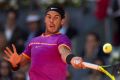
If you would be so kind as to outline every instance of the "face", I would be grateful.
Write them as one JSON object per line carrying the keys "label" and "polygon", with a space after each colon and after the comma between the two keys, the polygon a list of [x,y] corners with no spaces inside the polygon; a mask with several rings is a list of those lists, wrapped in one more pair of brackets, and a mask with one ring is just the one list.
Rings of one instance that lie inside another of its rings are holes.
{"label": "face", "polygon": [[28,28],[30,32],[35,32],[37,29],[37,25],[38,27],[37,22],[29,22],[28,24]]}
{"label": "face", "polygon": [[48,11],[46,14],[45,18],[46,32],[50,33],[54,33],[58,32],[60,28],[63,23],[63,19],[62,19],[60,14],[58,12],[54,11]]}
{"label": "face", "polygon": [[86,47],[91,48],[93,48],[97,47],[98,43],[98,42],[95,37],[94,35],[88,35],[86,39]]}
{"label": "face", "polygon": [[9,14],[8,12],[7,23],[8,24],[11,26],[15,24],[16,20],[16,14],[14,12],[10,12]]}

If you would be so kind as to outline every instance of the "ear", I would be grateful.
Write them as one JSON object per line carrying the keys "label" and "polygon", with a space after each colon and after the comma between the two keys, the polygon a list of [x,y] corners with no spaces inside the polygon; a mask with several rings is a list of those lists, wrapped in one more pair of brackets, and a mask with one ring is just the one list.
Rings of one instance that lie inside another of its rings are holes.
{"label": "ear", "polygon": [[62,19],[61,24],[62,26],[65,22],[65,19]]}

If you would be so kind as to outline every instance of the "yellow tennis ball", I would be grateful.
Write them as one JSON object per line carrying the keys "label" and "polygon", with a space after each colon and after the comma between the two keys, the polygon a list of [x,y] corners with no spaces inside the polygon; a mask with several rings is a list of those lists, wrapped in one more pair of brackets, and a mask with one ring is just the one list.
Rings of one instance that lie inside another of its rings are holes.
{"label": "yellow tennis ball", "polygon": [[109,43],[107,43],[103,45],[103,52],[108,54],[112,52],[112,45]]}

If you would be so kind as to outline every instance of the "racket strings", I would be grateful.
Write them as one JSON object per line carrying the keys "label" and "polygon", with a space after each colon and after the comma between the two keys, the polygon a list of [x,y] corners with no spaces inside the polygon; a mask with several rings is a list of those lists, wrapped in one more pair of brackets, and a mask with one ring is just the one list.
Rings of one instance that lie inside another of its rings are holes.
{"label": "racket strings", "polygon": [[120,64],[115,64],[117,65],[112,66],[112,74],[118,76],[120,76]]}
{"label": "racket strings", "polygon": [[111,74],[101,66],[99,66],[99,70],[108,76],[111,80],[115,80],[115,79],[114,75]]}

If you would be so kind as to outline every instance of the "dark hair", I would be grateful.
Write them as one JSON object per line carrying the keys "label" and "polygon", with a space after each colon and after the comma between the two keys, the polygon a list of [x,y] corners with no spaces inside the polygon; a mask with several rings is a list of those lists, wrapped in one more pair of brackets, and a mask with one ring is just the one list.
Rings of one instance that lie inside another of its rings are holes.
{"label": "dark hair", "polygon": [[7,17],[9,13],[14,13],[17,20],[18,16],[18,10],[17,10],[13,8],[9,8],[7,11]]}
{"label": "dark hair", "polygon": [[64,8],[60,5],[59,4],[57,5],[53,4],[49,6],[48,6],[45,12],[45,14],[49,11],[54,11],[58,12],[61,16],[62,19],[65,18],[65,12]]}
{"label": "dark hair", "polygon": [[99,35],[95,32],[90,32],[86,35],[88,36],[91,35],[95,37],[96,41],[99,42],[100,40],[100,39]]}

